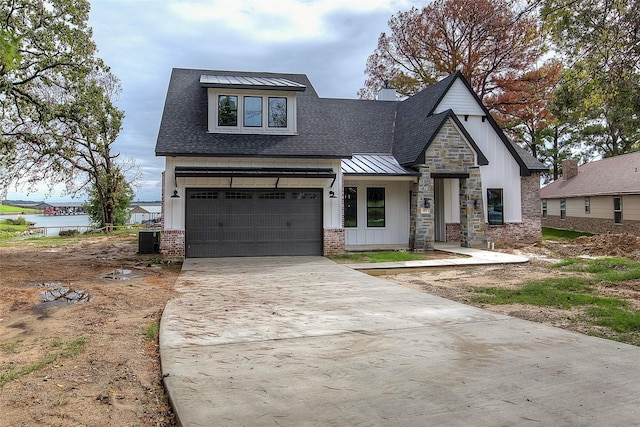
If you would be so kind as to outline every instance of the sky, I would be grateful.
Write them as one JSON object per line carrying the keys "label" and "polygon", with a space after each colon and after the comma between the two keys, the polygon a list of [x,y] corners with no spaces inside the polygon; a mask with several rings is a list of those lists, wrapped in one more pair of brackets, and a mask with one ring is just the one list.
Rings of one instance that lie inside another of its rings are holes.
{"label": "sky", "polygon": [[[89,24],[93,29],[93,38],[98,48],[98,54],[121,81],[122,92],[116,104],[125,114],[123,127],[112,150],[123,158],[132,158],[143,175],[136,188],[136,200],[151,201],[161,200],[161,174],[164,168],[164,158],[155,156],[155,146],[169,79],[172,68],[185,68],[242,71],[298,73],[307,75],[321,98],[357,98],[357,91],[364,86],[366,60],[376,47],[381,32],[388,32],[388,20],[397,12],[425,6],[428,1],[396,0],[96,0],[90,0],[91,8]],[[13,186],[8,189],[7,199],[62,201],[72,200],[60,189],[55,189],[49,194],[46,188],[30,194]]]}

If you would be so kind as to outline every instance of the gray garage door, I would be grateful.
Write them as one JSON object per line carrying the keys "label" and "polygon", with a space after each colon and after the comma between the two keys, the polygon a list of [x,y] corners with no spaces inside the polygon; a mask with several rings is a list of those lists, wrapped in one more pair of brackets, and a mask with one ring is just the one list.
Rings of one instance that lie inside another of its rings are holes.
{"label": "gray garage door", "polygon": [[186,189],[186,257],[260,256],[275,255],[322,255],[322,191],[317,189],[266,189],[260,190],[228,189]]}

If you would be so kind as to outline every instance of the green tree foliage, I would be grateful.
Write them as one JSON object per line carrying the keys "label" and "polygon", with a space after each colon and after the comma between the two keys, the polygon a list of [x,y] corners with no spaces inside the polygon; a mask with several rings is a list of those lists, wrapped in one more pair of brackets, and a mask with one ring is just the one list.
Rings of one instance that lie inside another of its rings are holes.
{"label": "green tree foliage", "polygon": [[2,136],[0,143],[0,165],[4,170],[1,181],[5,187],[18,176],[29,190],[65,183],[68,194],[74,195],[84,190],[104,204],[102,222],[113,223],[117,203],[127,192],[122,189],[125,170],[117,163],[118,154],[112,153],[112,147],[121,129],[124,113],[116,108],[112,101],[120,92],[120,82],[96,55],[96,47],[91,38],[92,32],[88,25],[89,3],[85,0],[0,0],[0,51],[11,54],[0,63],[0,113]]}
{"label": "green tree foliage", "polygon": [[134,193],[131,186],[127,181],[125,176],[118,168],[114,168],[108,173],[102,170],[95,182],[93,182],[88,192],[88,200],[85,208],[92,223],[102,227],[124,225],[128,223],[130,219],[129,207],[134,197]]}
{"label": "green tree foliage", "polygon": [[638,26],[640,19],[640,2],[636,0],[546,0],[541,12],[545,28],[555,45],[555,49],[565,64],[565,71],[551,108],[560,121],[575,126],[572,138],[583,143],[583,153],[588,157],[592,155],[615,156],[640,149],[640,30]]}
{"label": "green tree foliage", "polygon": [[399,12],[389,20],[390,34],[382,33],[375,51],[367,60],[366,71],[368,78],[359,93],[361,98],[373,98],[379,89],[387,83],[403,95],[408,96],[456,71],[461,71],[481,99],[500,91],[498,79],[509,73],[516,76],[530,69],[543,52],[539,37],[537,21],[521,11],[517,11],[505,0],[436,0],[420,10],[415,7],[406,12]]}

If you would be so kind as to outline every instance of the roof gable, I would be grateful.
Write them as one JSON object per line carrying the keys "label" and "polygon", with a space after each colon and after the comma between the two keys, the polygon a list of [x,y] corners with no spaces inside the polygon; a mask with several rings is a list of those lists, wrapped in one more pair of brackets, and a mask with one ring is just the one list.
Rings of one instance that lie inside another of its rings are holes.
{"label": "roof gable", "polygon": [[394,156],[398,159],[399,163],[405,165],[412,165],[424,163],[424,154],[443,127],[447,121],[451,120],[455,125],[461,135],[475,152],[478,164],[481,165],[487,165],[488,161],[475,142],[462,125],[453,111],[449,110],[438,114],[432,115],[422,119],[416,109],[407,111],[414,114],[398,115],[396,126],[396,130],[393,151]]}
{"label": "roof gable", "polygon": [[456,81],[463,84],[467,91],[470,98],[483,113],[483,115],[520,167],[520,172],[521,176],[528,176],[533,172],[547,171],[549,169],[524,150],[518,150],[515,145],[508,139],[491,114],[481,101],[466,79],[459,70],[429,88],[429,104],[430,110],[429,114],[435,113]]}
{"label": "roof gable", "polygon": [[540,198],[560,198],[605,195],[640,194],[640,152],[635,152],[588,163],[578,168],[578,175],[566,180],[561,178],[544,187],[540,191]]}

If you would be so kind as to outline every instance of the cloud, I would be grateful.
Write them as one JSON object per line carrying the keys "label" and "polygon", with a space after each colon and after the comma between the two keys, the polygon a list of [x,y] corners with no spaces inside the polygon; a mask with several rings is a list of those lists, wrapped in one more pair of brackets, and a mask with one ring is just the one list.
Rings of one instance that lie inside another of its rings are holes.
{"label": "cloud", "polygon": [[[225,1],[213,0],[168,1],[163,0],[92,0],[90,18],[99,55],[121,80],[123,91],[116,105],[126,113],[122,130],[113,149],[124,157],[133,157],[144,174],[138,186],[137,197],[143,200],[158,200],[160,196],[160,179],[165,159],[155,157],[154,150],[169,79],[172,67],[296,73],[306,74],[321,97],[354,98],[365,80],[364,71],[367,57],[375,49],[379,34],[387,29],[388,19],[399,10],[407,10],[413,5],[423,7],[425,2],[402,0],[248,0]],[[56,189],[49,199],[64,201],[63,192]],[[27,196],[19,192],[9,194],[9,198],[21,198]]]}

